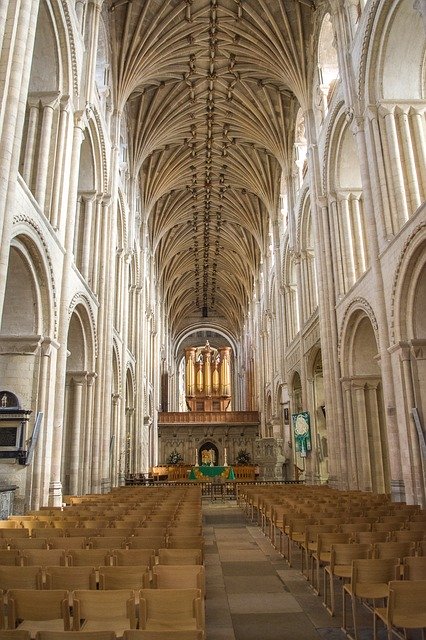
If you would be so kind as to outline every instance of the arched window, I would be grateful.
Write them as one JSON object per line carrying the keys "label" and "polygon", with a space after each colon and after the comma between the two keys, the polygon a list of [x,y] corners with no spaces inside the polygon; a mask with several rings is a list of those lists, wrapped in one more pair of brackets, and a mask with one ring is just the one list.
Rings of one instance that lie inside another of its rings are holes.
{"label": "arched window", "polygon": [[316,84],[314,94],[317,120],[317,124],[320,125],[326,116],[328,111],[332,96],[339,76],[339,72],[337,54],[334,42],[334,36],[333,27],[330,14],[327,13],[323,19],[320,31],[318,45]]}

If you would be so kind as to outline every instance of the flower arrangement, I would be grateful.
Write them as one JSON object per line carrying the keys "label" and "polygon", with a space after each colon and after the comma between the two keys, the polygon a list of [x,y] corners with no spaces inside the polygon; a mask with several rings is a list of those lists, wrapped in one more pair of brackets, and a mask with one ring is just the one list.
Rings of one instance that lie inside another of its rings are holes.
{"label": "flower arrangement", "polygon": [[183,462],[183,458],[181,454],[175,449],[169,454],[169,455],[167,459],[167,464],[174,465],[176,465],[182,462]]}
{"label": "flower arrangement", "polygon": [[246,450],[242,449],[238,451],[236,459],[236,463],[242,465],[250,464],[251,460],[251,456],[249,452]]}

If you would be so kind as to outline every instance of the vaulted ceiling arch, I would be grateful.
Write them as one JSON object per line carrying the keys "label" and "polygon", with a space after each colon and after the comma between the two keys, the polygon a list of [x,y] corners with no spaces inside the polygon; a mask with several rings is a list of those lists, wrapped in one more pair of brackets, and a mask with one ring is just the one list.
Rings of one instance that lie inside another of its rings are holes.
{"label": "vaulted ceiling arch", "polygon": [[282,174],[290,175],[292,117],[295,102],[307,105],[307,48],[313,24],[313,2],[293,0],[132,0],[116,0],[109,3],[114,40],[113,77],[119,110],[126,109],[129,132],[129,153],[131,168],[140,184],[142,220],[146,223],[160,290],[172,335],[179,335],[196,320],[207,317],[235,337],[241,331],[264,255],[268,252],[270,219],[278,212]]}

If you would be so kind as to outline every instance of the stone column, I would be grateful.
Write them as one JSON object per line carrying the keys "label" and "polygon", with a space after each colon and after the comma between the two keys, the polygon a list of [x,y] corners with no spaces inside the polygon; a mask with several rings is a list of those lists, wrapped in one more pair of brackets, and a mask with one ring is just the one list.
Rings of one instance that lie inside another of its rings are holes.
{"label": "stone column", "polygon": [[93,387],[97,374],[93,372],[87,374],[86,379],[86,406],[84,432],[83,464],[82,475],[82,494],[86,494],[91,492],[91,471],[92,463],[93,441]]}
{"label": "stone column", "polygon": [[340,209],[342,228],[342,233],[340,239],[342,246],[344,257],[345,289],[346,292],[352,287],[355,281],[355,270],[353,244],[353,238],[351,221],[350,217],[349,200],[349,193],[340,193],[338,196],[340,205]]}
{"label": "stone column", "polygon": [[82,415],[84,415],[83,398],[83,387],[86,381],[86,373],[72,373],[73,388],[72,409],[69,422],[69,428],[71,429],[70,438],[70,461],[69,465],[70,477],[70,493],[78,496],[81,483],[82,468],[81,470],[81,442],[82,420]]}
{"label": "stone column", "polygon": [[96,199],[95,208],[95,225],[93,247],[93,253],[91,256],[91,274],[89,281],[92,290],[98,295],[99,291],[98,276],[99,278],[99,265],[101,258],[102,230],[102,196],[98,195]]}
{"label": "stone column", "polygon": [[410,110],[413,135],[418,160],[417,169],[419,177],[419,182],[422,200],[426,199],[426,136],[424,127],[425,107],[421,108],[417,107]]}
{"label": "stone column", "polygon": [[120,410],[121,398],[120,394],[116,393],[112,395],[111,402],[112,402],[111,423],[111,437],[112,447],[109,448],[111,461],[110,468],[110,476],[109,480],[112,487],[117,486],[118,473],[120,464],[119,456],[120,454]]}
{"label": "stone column", "polygon": [[85,31],[87,39],[85,79],[85,87],[83,94],[90,103],[94,103],[95,79],[96,61],[98,46],[99,26],[100,16],[103,0],[88,0],[86,18],[86,27]]}
{"label": "stone column", "polygon": [[22,176],[30,190],[32,187],[32,178],[35,155],[35,149],[37,134],[39,123],[39,118],[40,100],[38,95],[31,95],[28,99],[29,110],[27,132],[25,150],[23,163]]}
{"label": "stone column", "polygon": [[356,239],[355,249],[356,261],[355,268],[356,278],[363,274],[367,268],[366,259],[365,242],[360,201],[355,195],[350,199],[353,218],[354,236]]}
{"label": "stone column", "polygon": [[410,106],[398,107],[396,111],[402,145],[402,150],[404,158],[404,170],[410,204],[411,213],[417,210],[421,203],[418,180],[416,162],[414,155],[415,146],[411,136],[409,117]]}
{"label": "stone column", "polygon": [[93,248],[91,240],[92,236],[93,214],[93,206],[96,196],[96,192],[86,193],[82,194],[82,200],[84,204],[83,209],[83,227],[82,240],[81,263],[81,274],[84,280],[87,282],[89,277],[89,269],[90,257],[93,252]]}
{"label": "stone column", "polygon": [[69,305],[69,283],[73,260],[73,240],[77,199],[78,178],[79,174],[81,145],[84,138],[84,132],[85,122],[84,113],[74,113],[74,123],[70,170],[67,211],[67,219],[64,245],[65,249],[62,276],[58,335],[60,344],[57,368],[55,402],[55,412],[52,445],[52,461],[49,503],[53,506],[62,506],[61,464],[65,384],[67,361],[67,343],[69,323],[68,309]]}
{"label": "stone column", "polygon": [[365,205],[366,233],[368,238],[369,262],[372,276],[372,285],[374,289],[374,306],[378,324],[377,331],[383,389],[383,396],[386,420],[386,428],[388,443],[391,484],[395,481],[398,486],[402,478],[402,471],[399,453],[400,445],[396,421],[395,402],[395,395],[390,356],[388,352],[389,340],[389,333],[382,273],[380,268],[378,238],[375,213],[372,203],[368,148],[364,128],[364,119],[356,118],[351,126],[357,144]]}
{"label": "stone column", "polygon": [[60,96],[58,93],[41,95],[42,118],[38,156],[37,170],[35,180],[35,184],[34,195],[39,204],[41,210],[44,212],[45,208],[47,181],[49,162],[51,157],[52,135],[52,130],[54,110],[56,109],[59,103]]}
{"label": "stone column", "polygon": [[31,509],[37,509],[46,504],[45,486],[45,471],[50,468],[51,456],[52,421],[50,397],[50,390],[52,375],[54,380],[54,373],[56,361],[56,351],[60,345],[50,338],[45,338],[41,344],[37,407],[39,411],[43,412],[43,418],[36,448],[34,453],[33,476],[31,503]]}
{"label": "stone column", "polygon": [[358,440],[356,444],[357,450],[360,454],[361,469],[359,475],[360,489],[364,491],[372,491],[372,482],[370,462],[370,450],[368,434],[367,416],[365,400],[365,386],[362,380],[352,380],[352,390],[353,404],[355,428],[358,435]]}
{"label": "stone column", "polygon": [[370,153],[372,154],[372,186],[372,196],[374,200],[374,205],[377,215],[377,227],[380,246],[384,248],[388,246],[388,241],[393,237],[394,227],[390,200],[391,194],[388,189],[384,159],[387,155],[387,145],[386,136],[382,134],[379,126],[378,115],[378,110],[376,105],[369,105],[365,113],[369,128],[371,143]]}
{"label": "stone column", "polygon": [[[110,258],[110,216],[109,209],[111,202],[110,196],[104,196],[101,201],[101,236],[99,262],[98,297],[100,302],[98,313],[98,355],[96,367],[98,376],[103,376],[104,369],[107,365],[111,369],[112,361],[106,363],[104,351],[104,336],[107,310],[106,305],[107,290],[109,285],[108,276],[108,262]],[[103,411],[106,402],[110,402],[111,388],[105,390],[104,385],[98,384],[95,388],[92,450],[92,460],[91,481],[92,491],[96,493],[101,491],[101,459]]]}
{"label": "stone column", "polygon": [[390,168],[391,170],[392,184],[396,210],[392,213],[397,222],[396,233],[405,223],[409,217],[407,206],[407,197],[405,189],[401,158],[395,118],[395,105],[385,105],[381,104],[379,111],[384,118],[386,130]]}
{"label": "stone column", "polygon": [[357,451],[357,445],[353,418],[352,401],[352,396],[351,379],[342,379],[342,387],[344,399],[344,421],[341,427],[346,429],[348,445],[347,449],[348,455],[346,461],[342,461],[342,464],[348,464],[348,470],[349,490],[360,490],[358,471],[359,465]]}
{"label": "stone column", "polygon": [[63,189],[64,159],[65,155],[67,130],[69,126],[70,106],[70,96],[62,96],[60,103],[60,109],[56,150],[54,172],[52,190],[51,209],[50,220],[53,228],[57,230],[60,226],[62,222],[62,207]]}

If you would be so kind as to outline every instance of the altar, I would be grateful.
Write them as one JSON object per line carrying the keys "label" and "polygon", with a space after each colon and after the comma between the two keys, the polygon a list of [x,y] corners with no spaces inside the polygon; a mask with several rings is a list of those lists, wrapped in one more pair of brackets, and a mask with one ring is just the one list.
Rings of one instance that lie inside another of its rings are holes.
{"label": "altar", "polygon": [[235,474],[233,468],[230,466],[219,466],[201,465],[199,466],[194,466],[191,470],[188,476],[189,480],[194,480],[209,481],[207,480],[217,481],[218,479],[222,479],[226,481],[235,480]]}

